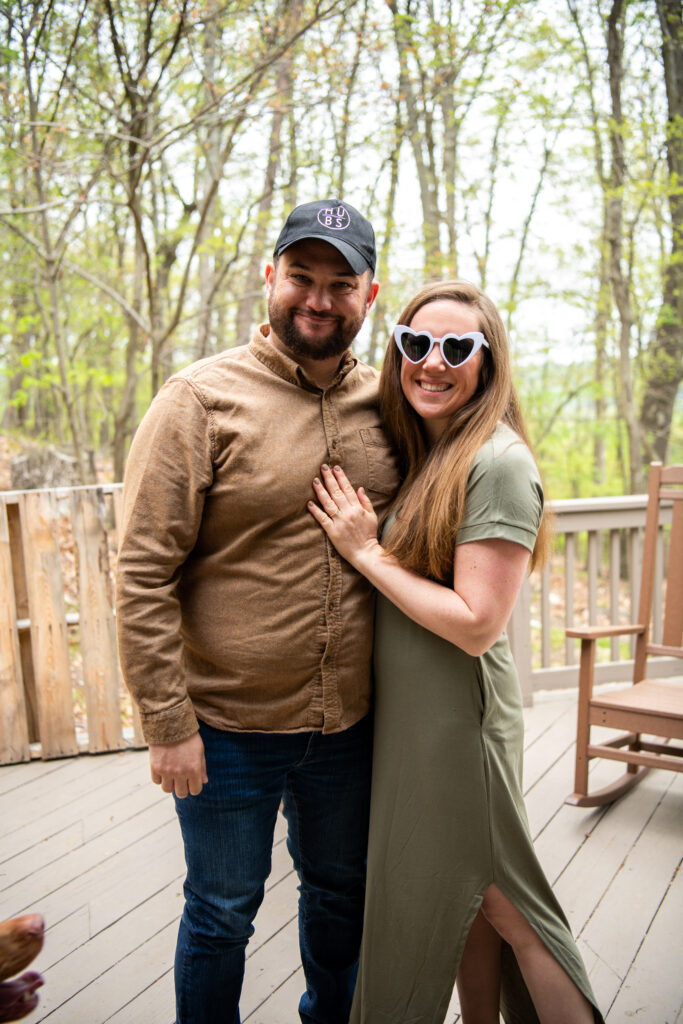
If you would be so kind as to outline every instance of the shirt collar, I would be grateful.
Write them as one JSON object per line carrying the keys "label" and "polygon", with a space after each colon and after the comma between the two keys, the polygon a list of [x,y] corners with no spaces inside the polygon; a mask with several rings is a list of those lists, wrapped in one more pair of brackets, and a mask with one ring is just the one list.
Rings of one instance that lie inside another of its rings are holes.
{"label": "shirt collar", "polygon": [[292,358],[286,355],[276,348],[269,339],[270,326],[267,322],[255,328],[249,346],[251,353],[264,365],[279,376],[298,386],[304,387],[308,390],[325,391],[340,384],[356,365],[358,360],[348,349],[342,357],[337,372],[326,388],[321,388],[308,378],[301,366]]}

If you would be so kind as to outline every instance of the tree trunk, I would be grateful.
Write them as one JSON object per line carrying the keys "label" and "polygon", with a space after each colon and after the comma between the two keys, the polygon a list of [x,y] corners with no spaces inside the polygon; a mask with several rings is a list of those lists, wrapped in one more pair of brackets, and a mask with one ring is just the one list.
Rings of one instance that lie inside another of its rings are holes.
{"label": "tree trunk", "polygon": [[56,352],[62,400],[66,409],[72,443],[80,479],[83,484],[92,482],[91,463],[86,450],[82,422],[79,412],[77,395],[71,384],[67,346],[63,331],[58,278],[60,274],[60,259],[53,247],[47,213],[46,192],[43,181],[41,148],[38,141],[37,128],[40,116],[33,89],[32,72],[26,37],[24,43],[24,65],[31,123],[30,138],[35,194],[40,208],[39,226],[43,250],[44,270],[49,300],[49,325]]}
{"label": "tree trunk", "polygon": [[333,185],[334,196],[343,197],[346,184],[346,169],[348,154],[348,145],[349,131],[353,118],[351,104],[358,76],[358,72],[362,62],[366,45],[366,37],[369,0],[364,0],[360,23],[356,31],[356,45],[353,60],[345,81],[343,110],[341,118],[341,128],[336,140],[336,163],[337,171]]}
{"label": "tree trunk", "polygon": [[458,274],[458,232],[456,224],[456,203],[457,153],[460,124],[456,116],[455,103],[455,71],[450,64],[440,69],[442,84],[439,90],[439,104],[442,115],[444,135],[443,157],[442,161],[445,198],[445,210],[444,217],[446,228],[447,252],[443,254],[443,267],[448,277],[455,278]]}
{"label": "tree trunk", "polygon": [[655,337],[648,354],[646,384],[641,405],[641,419],[643,431],[643,460],[645,468],[651,460],[667,461],[667,451],[676,397],[683,374],[683,194],[680,189],[683,178],[683,49],[682,6],[680,0],[656,0],[662,34],[662,51],[668,107],[666,144],[669,181],[668,198],[672,232],[670,257],[663,274],[662,302],[655,331]]}
{"label": "tree trunk", "polygon": [[[25,395],[24,380],[24,370],[21,357],[29,354],[33,348],[34,333],[32,326],[13,333],[11,344],[11,365],[17,368],[9,374],[7,402],[2,417],[2,428],[10,430],[14,429],[23,430],[27,428],[29,406],[28,401],[29,395]],[[20,324],[29,308],[26,296],[14,293],[11,300],[12,308],[12,316],[15,324]],[[23,400],[19,400],[20,392],[24,392]]]}
{"label": "tree trunk", "polygon": [[606,448],[604,435],[602,429],[606,413],[606,401],[605,397],[608,361],[608,339],[611,302],[608,259],[607,251],[605,213],[603,211],[603,229],[600,248],[599,279],[595,325],[594,398],[595,419],[596,427],[593,445],[593,481],[598,487],[606,481]]}
{"label": "tree trunk", "polygon": [[[197,265],[199,300],[198,328],[194,355],[196,359],[202,359],[211,353],[212,321],[216,261],[214,253],[206,244],[210,238],[215,221],[215,217],[207,217],[198,230],[198,258]],[[210,123],[207,127],[204,143],[204,164],[198,191],[201,195],[205,195],[216,175],[222,147],[220,125]],[[213,99],[216,67],[216,46],[222,34],[222,27],[217,18],[209,18],[206,23],[203,42],[204,80],[209,99]]]}
{"label": "tree trunk", "polygon": [[408,53],[417,54],[417,48],[411,36],[409,19],[398,8],[397,3],[393,1],[388,3],[393,16],[395,40],[399,63],[399,93],[404,98],[407,116],[405,131],[412,148],[418,179],[422,212],[422,223],[424,254],[424,268],[426,277],[440,276],[442,258],[440,240],[440,229],[441,217],[438,205],[438,191],[433,161],[430,156],[434,149],[433,140],[428,137],[427,129],[421,123],[418,99],[408,68]]}
{"label": "tree trunk", "polygon": [[[276,106],[272,115],[267,163],[262,192],[259,202],[250,260],[245,274],[242,292],[238,306],[236,321],[236,344],[247,344],[251,336],[256,302],[261,300],[263,293],[262,272],[265,260],[264,249],[271,217],[271,209],[276,179],[281,164],[283,124],[293,105],[292,100],[293,74],[292,70],[293,52],[291,48],[278,60],[276,82]],[[302,0],[293,0],[289,7],[285,21],[284,34],[289,37],[294,31],[302,11]]]}
{"label": "tree trunk", "polygon": [[517,303],[517,297],[521,276],[522,266],[526,253],[529,236],[538,201],[541,194],[557,135],[557,132],[551,142],[545,142],[543,158],[537,181],[523,225],[517,259],[511,277],[509,293],[509,311],[507,321],[507,329],[510,334],[512,327],[512,320]]}
{"label": "tree trunk", "polygon": [[[397,99],[394,128],[394,145],[390,160],[391,173],[384,218],[385,230],[378,256],[377,275],[381,282],[381,275],[387,273],[389,255],[393,239],[395,214],[395,205],[399,174],[399,158],[403,137],[403,129],[400,111],[400,103]],[[381,285],[374,307],[367,360],[370,365],[374,365],[378,356],[378,341],[386,335],[386,302]]]}
{"label": "tree trunk", "polygon": [[593,372],[594,386],[595,431],[593,445],[593,480],[596,485],[604,483],[606,472],[606,448],[602,425],[605,419],[606,407],[605,393],[608,382],[608,348],[609,326],[612,304],[609,256],[607,200],[608,186],[604,165],[603,144],[595,87],[595,70],[574,0],[568,0],[569,11],[578,33],[585,70],[588,96],[591,114],[591,126],[596,174],[603,193],[602,227],[599,242],[599,257],[598,290],[594,324],[595,336],[595,355]]}
{"label": "tree trunk", "polygon": [[614,0],[608,20],[607,33],[608,62],[612,113],[610,130],[611,167],[606,205],[606,232],[609,248],[609,268],[611,285],[620,320],[619,345],[619,402],[620,412],[626,426],[629,443],[628,459],[629,465],[629,484],[632,493],[640,493],[644,487],[641,458],[641,436],[640,425],[635,405],[630,352],[631,332],[634,321],[630,292],[630,282],[623,269],[622,262],[623,230],[623,191],[626,177],[623,139],[624,125],[621,102],[621,89],[623,77],[623,14],[628,0]]}
{"label": "tree trunk", "polygon": [[[487,181],[487,200],[484,212],[484,238],[483,251],[476,254],[476,259],[480,286],[484,292],[487,288],[487,279],[493,224],[493,208],[497,185],[501,146],[500,141],[503,128],[511,107],[511,97],[505,97],[498,100],[498,113],[490,147]],[[510,324],[508,319],[508,334],[510,329]]]}
{"label": "tree trunk", "polygon": [[[114,420],[113,461],[114,479],[120,482],[123,478],[128,439],[133,434],[135,427],[135,401],[138,381],[137,368],[137,360],[141,345],[141,332],[138,323],[130,316],[126,316],[128,328],[128,338],[125,355],[126,371],[123,389]],[[133,292],[132,304],[135,311],[140,311],[142,306],[144,271],[144,257],[140,236],[135,234],[135,272],[133,278]]]}

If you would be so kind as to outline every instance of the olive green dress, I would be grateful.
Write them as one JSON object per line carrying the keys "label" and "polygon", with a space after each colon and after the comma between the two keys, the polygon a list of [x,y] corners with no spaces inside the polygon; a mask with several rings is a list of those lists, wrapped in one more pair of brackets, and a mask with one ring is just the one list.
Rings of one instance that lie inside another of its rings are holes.
{"label": "olive green dress", "polygon": [[[527,919],[588,999],[596,1004],[584,967],[564,916],[533,850],[522,793],[523,720],[520,687],[505,634],[481,657],[473,657],[410,620],[386,599],[378,597],[375,640],[376,707],[370,834],[364,932],[351,1024],[443,1024],[467,935],[488,886],[494,882]],[[478,454],[469,477],[465,516],[456,543],[502,537],[533,549],[544,499],[537,469],[528,449],[507,426],[500,425]],[[511,949],[504,944],[501,1011],[507,1024],[531,1024],[538,1021]]]}

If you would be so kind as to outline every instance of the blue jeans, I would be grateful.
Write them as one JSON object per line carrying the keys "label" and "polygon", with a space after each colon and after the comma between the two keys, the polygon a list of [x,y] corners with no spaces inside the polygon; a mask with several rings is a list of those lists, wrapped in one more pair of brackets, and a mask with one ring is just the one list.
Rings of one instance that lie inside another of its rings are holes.
{"label": "blue jeans", "polygon": [[176,800],[186,857],[185,905],[179,928],[175,962],[177,1024],[240,1024],[239,1003],[244,971],[245,951],[270,870],[274,828],[281,799],[288,826],[288,847],[299,877],[299,940],[306,985],[298,1010],[303,1024],[347,1024],[356,976],[363,915],[371,761],[372,728],[368,717],[344,732],[326,735],[316,732],[281,734],[228,732],[199,724],[205,747],[209,782],[199,795]]}

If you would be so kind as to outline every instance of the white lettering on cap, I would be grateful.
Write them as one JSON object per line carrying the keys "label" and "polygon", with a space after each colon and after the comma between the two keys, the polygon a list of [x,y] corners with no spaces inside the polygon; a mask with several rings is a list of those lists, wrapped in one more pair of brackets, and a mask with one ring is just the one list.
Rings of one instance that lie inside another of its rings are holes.
{"label": "white lettering on cap", "polygon": [[331,208],[324,208],[319,211],[317,217],[319,223],[326,228],[333,230],[344,230],[350,226],[350,216],[348,212],[342,205]]}

